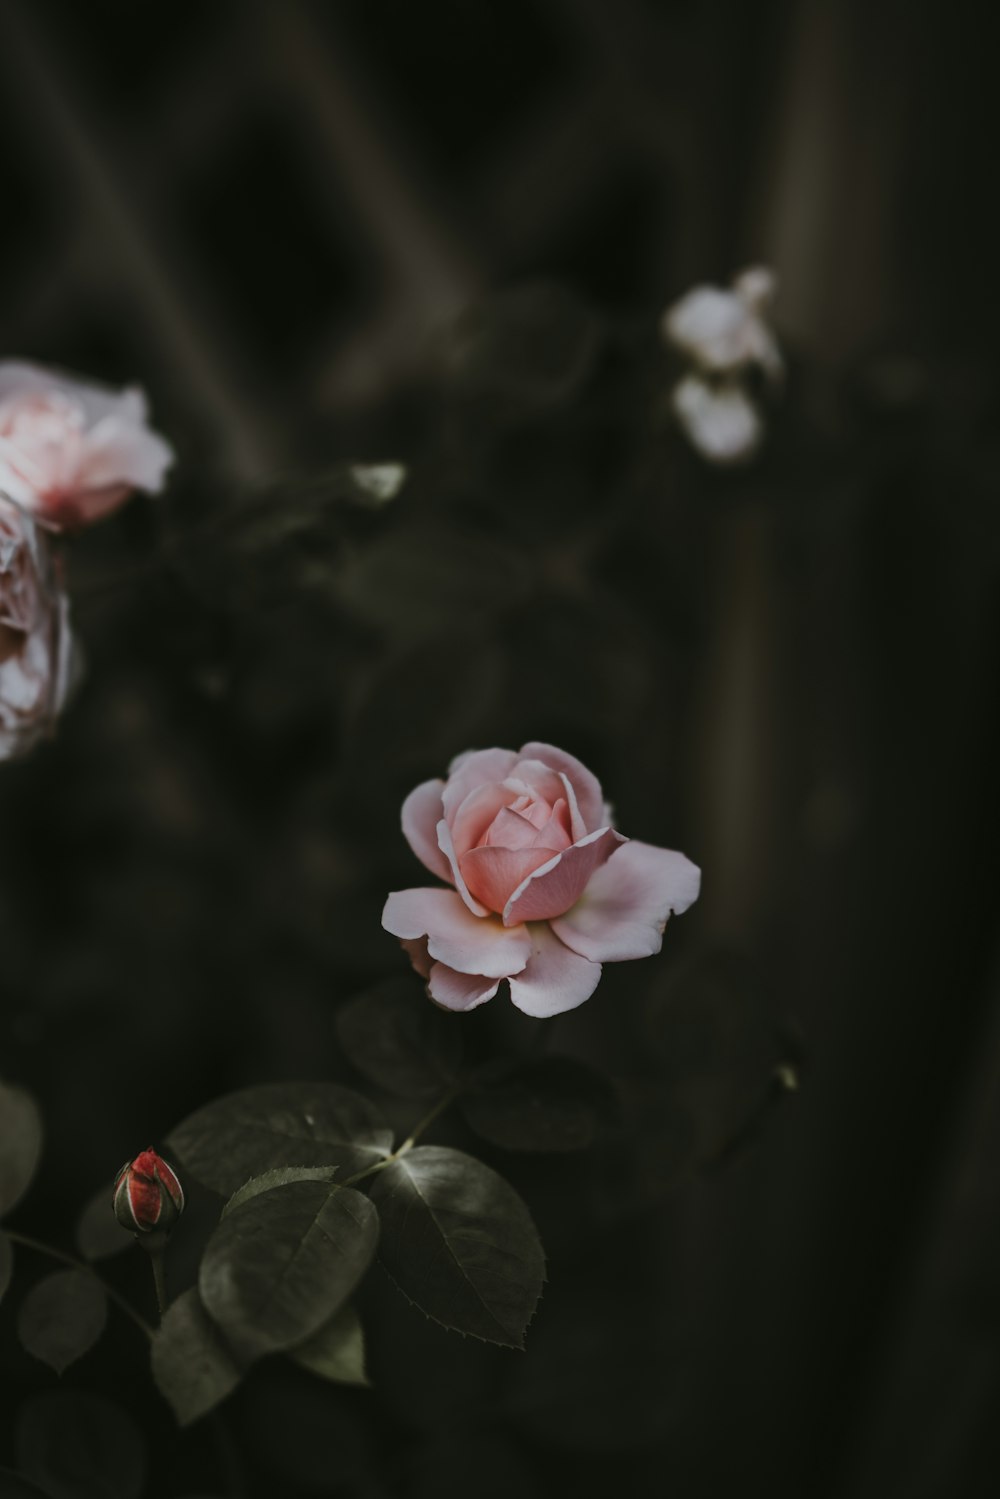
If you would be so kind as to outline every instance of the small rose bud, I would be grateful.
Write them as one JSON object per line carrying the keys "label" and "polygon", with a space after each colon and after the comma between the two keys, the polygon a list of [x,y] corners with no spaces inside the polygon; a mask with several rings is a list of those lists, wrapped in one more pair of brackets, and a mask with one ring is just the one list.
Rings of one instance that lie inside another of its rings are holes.
{"label": "small rose bud", "polygon": [[122,1167],[115,1180],[113,1204],[115,1214],[122,1227],[137,1234],[150,1234],[156,1229],[168,1233],[183,1210],[185,1203],[183,1190],[174,1172],[158,1154],[150,1148]]}

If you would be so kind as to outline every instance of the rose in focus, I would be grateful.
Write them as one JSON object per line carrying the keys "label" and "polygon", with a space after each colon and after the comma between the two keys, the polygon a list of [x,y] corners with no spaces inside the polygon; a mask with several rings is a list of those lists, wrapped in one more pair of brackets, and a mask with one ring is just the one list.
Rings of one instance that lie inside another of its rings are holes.
{"label": "rose in focus", "polygon": [[115,1178],[113,1208],[119,1223],[133,1233],[148,1234],[156,1230],[169,1231],[185,1207],[184,1192],[176,1175],[163,1159],[151,1148],[142,1152],[133,1160],[125,1163]]}
{"label": "rose in focus", "polygon": [[22,362],[0,363],[0,490],[52,529],[83,526],[103,517],[119,507],[136,488],[158,493],[174,454],[168,444],[147,426],[147,405],[142,391],[132,388],[116,392]]}
{"label": "rose in focus", "polygon": [[0,760],[10,760],[24,753],[51,730],[69,692],[73,674],[74,646],[68,620],[68,602],[57,582],[46,539],[19,507],[0,498]]}
{"label": "rose in focus", "polygon": [[700,871],[684,855],[623,837],[616,831],[596,777],[570,754],[544,743],[528,743],[518,752],[498,748],[468,752],[452,762],[447,779],[424,782],[407,797],[402,810],[403,833],[425,867],[453,888],[416,888],[389,895],[382,925],[400,940],[438,1005],[454,1010],[470,1010],[494,997],[502,979],[508,979],[512,1002],[528,1015],[544,1017],[577,1007],[595,991],[603,963],[643,957],[659,952],[667,918],[685,911],[699,895]]}

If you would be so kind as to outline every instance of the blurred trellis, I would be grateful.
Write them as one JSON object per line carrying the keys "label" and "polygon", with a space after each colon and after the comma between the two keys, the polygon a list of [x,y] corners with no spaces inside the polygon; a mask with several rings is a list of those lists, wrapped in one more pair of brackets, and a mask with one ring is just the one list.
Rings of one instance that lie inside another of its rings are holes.
{"label": "blurred trellis", "polygon": [[[952,166],[957,153],[970,180],[986,165],[988,134],[947,111],[948,90],[975,99],[976,63],[962,48],[960,26],[936,36],[921,5],[766,1],[749,7],[736,0],[440,0],[416,7],[397,0],[218,0],[157,5],[6,0],[0,5],[0,169],[5,215],[0,309],[7,347],[125,378],[139,369],[161,402],[175,400],[209,452],[246,474],[297,456],[308,433],[329,446],[328,428],[406,384],[425,359],[427,338],[483,287],[528,272],[568,277],[601,302],[655,308],[696,278],[723,276],[749,257],[779,265],[784,329],[828,357],[849,357],[897,329],[933,333],[952,307],[956,326],[968,316],[972,286],[947,284],[949,246],[936,226],[937,206],[961,201]],[[989,247],[977,235],[964,249],[973,272],[989,266]],[[919,263],[908,252],[914,233],[924,241]]]}
{"label": "blurred trellis", "polygon": [[[210,452],[245,474],[300,456],[305,435],[404,385],[426,356],[426,339],[484,286],[530,271],[570,277],[599,301],[655,308],[693,279],[728,273],[732,256],[775,255],[791,264],[785,316],[805,334],[822,332],[825,275],[846,235],[828,220],[845,171],[837,112],[846,107],[826,73],[850,74],[855,50],[830,22],[778,3],[522,0],[503,5],[454,0],[416,6],[386,0],[134,5],[4,1],[0,8],[0,125],[4,134],[5,276],[0,296],[6,346],[124,378],[140,370],[159,401],[179,401]],[[771,150],[800,91],[813,97],[809,162]],[[882,288],[875,262],[852,269],[852,291],[869,305]]]}

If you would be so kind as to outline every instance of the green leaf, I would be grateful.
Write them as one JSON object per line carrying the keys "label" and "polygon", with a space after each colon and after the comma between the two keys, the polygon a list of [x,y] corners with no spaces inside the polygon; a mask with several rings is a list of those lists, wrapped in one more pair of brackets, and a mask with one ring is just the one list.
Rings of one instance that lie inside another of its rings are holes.
{"label": "green leaf", "polygon": [[526,1205],[503,1178],[477,1160],[457,1151],[440,1147],[417,1147],[382,1170],[372,1180],[371,1196],[378,1206],[382,1225],[379,1259],[402,1292],[428,1315],[445,1327],[505,1346],[521,1348],[544,1283],[544,1253]]}
{"label": "green leaf", "polygon": [[41,1116],[34,1100],[26,1090],[0,1082],[0,1215],[7,1213],[15,1206],[30,1185],[41,1155],[43,1136]]}
{"label": "green leaf", "polygon": [[349,1301],[315,1334],[304,1343],[289,1351],[294,1362],[313,1373],[332,1382],[365,1387],[369,1387],[365,1366],[365,1349],[363,1329],[356,1310]]}
{"label": "green leaf", "polygon": [[276,1168],[251,1178],[226,1202],[221,1215],[224,1218],[235,1209],[263,1192],[269,1191],[296,1181],[310,1181],[331,1182],[338,1168],[334,1167],[289,1167]]}
{"label": "green leaf", "polygon": [[614,1095],[608,1082],[598,1072],[570,1058],[550,1057],[515,1067],[482,1084],[460,1101],[460,1107],[469,1125],[484,1138],[506,1149],[535,1152],[563,1152],[589,1148],[600,1135],[614,1112]]}
{"label": "green leaf", "polygon": [[220,1403],[236,1388],[242,1376],[242,1369],[218,1328],[206,1313],[196,1287],[192,1287],[175,1300],[167,1310],[152,1343],[151,1362],[154,1381],[173,1409],[181,1425],[189,1425]]}
{"label": "green leaf", "polygon": [[13,1247],[9,1238],[0,1231],[0,1301],[9,1287],[13,1271]]}
{"label": "green leaf", "polygon": [[362,1095],[333,1083],[281,1083],[252,1087],[227,1095],[199,1109],[173,1131],[168,1143],[192,1174],[206,1185],[228,1197],[254,1176],[296,1160],[300,1165],[341,1166],[348,1172],[361,1169],[390,1154],[393,1135],[373,1105]]}
{"label": "green leaf", "polygon": [[322,1327],[351,1295],[372,1259],[378,1235],[378,1216],[371,1202],[359,1192],[312,1181],[297,1181],[262,1193],[243,1203],[220,1222],[207,1246],[200,1269],[199,1285],[204,1306],[223,1331],[239,1356],[250,1359],[299,1345]]}
{"label": "green leaf", "polygon": [[422,984],[415,976],[390,980],[359,995],[341,1009],[336,1020],[338,1038],[352,1064],[377,1086],[408,1099],[432,1099],[457,1083],[461,1070],[463,1046],[460,1025],[453,1014],[446,1014],[427,1003]]}
{"label": "green leaf", "polygon": [[44,1393],[25,1402],[18,1411],[16,1434],[18,1467],[53,1499],[139,1499],[144,1492],[146,1464],[144,1444],[135,1422],[119,1404],[102,1396],[62,1390]]}
{"label": "green leaf", "polygon": [[17,1324],[18,1335],[25,1350],[60,1374],[94,1345],[103,1333],[107,1318],[107,1299],[105,1291],[92,1274],[82,1269],[66,1269],[49,1274],[34,1285],[22,1303]]}
{"label": "green leaf", "polygon": [[112,1202],[113,1183],[108,1182],[93,1195],[84,1208],[77,1222],[75,1236],[77,1248],[84,1259],[90,1263],[122,1252],[134,1245],[134,1235],[123,1229],[114,1214]]}

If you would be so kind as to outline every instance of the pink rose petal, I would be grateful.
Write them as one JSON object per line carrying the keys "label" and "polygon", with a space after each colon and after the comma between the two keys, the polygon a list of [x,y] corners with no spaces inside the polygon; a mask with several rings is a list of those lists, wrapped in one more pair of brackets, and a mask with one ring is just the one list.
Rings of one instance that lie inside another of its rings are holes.
{"label": "pink rose petal", "polygon": [[465,752],[451,762],[444,796],[444,814],[450,823],[453,816],[469,793],[488,783],[500,783],[508,776],[517,758],[512,751],[499,748]]}
{"label": "pink rose petal", "polygon": [[132,492],[132,485],[119,485],[103,488],[80,491],[68,496],[54,496],[46,506],[44,520],[48,526],[72,528],[82,525],[88,525],[107,516],[120,507]]}
{"label": "pink rose petal", "polygon": [[496,816],[514,800],[514,795],[501,782],[494,782],[478,787],[467,795],[461,803],[447,819],[456,856],[460,858],[462,854],[483,840]]}
{"label": "pink rose petal", "polygon": [[586,824],[580,812],[575,790],[568,776],[563,772],[557,772],[539,760],[523,760],[516,765],[514,773],[505,784],[512,787],[526,786],[535,801],[535,807],[566,806],[565,818],[571,835],[568,842],[578,841],[596,826]]}
{"label": "pink rose petal", "polygon": [[479,918],[471,914],[455,891],[423,888],[390,894],[383,912],[382,926],[400,939],[412,940],[426,936],[429,956],[465,974],[477,974],[500,978],[521,971],[528,959],[532,944],[525,928],[507,928],[494,916]]}
{"label": "pink rose petal", "polygon": [[89,490],[102,490],[118,483],[158,493],[163,486],[166,473],[173,459],[172,448],[157,434],[136,424],[136,415],[132,410],[106,415],[89,432],[86,450],[78,472],[79,482]]}
{"label": "pink rose petal", "polygon": [[524,972],[510,979],[511,999],[515,1006],[530,1016],[543,1018],[576,1008],[592,995],[601,977],[601,966],[582,957],[565,946],[545,922],[531,925],[532,953]]}
{"label": "pink rose petal", "polygon": [[[564,798],[558,798],[553,806],[552,813],[548,821],[539,831],[539,844],[543,842],[559,850],[567,848],[579,839],[572,833],[572,821],[571,802]],[[567,790],[572,798],[572,788],[567,785]],[[584,832],[580,832],[579,838],[584,837]]]}
{"label": "pink rose petal", "polygon": [[[565,773],[561,771],[560,780],[564,789],[568,811],[568,818],[572,842],[579,842],[590,830],[580,811],[575,790],[569,778]],[[610,819],[603,815],[605,810],[602,806],[602,814],[598,825],[602,827],[610,825]]]}
{"label": "pink rose petal", "polygon": [[554,746],[539,742],[530,742],[521,747],[518,759],[540,760],[558,774],[565,773],[574,788],[580,813],[589,832],[602,826],[603,800],[599,781],[582,763],[573,756]]}
{"label": "pink rose petal", "polygon": [[470,911],[477,916],[486,916],[488,908],[473,896],[469,890],[460,868],[459,861],[454,848],[449,827],[445,819],[441,819],[437,826],[438,845],[449,865],[449,880],[456,888],[463,902]]}
{"label": "pink rose petal", "polygon": [[632,840],[620,848],[614,859],[595,872],[574,908],[553,921],[553,929],[563,941],[575,951],[595,962],[630,960],[653,955],[661,949],[663,930],[671,911],[680,915],[698,898],[701,871],[682,854]]}
{"label": "pink rose petal", "polygon": [[561,798],[547,815],[539,803],[522,811],[504,807],[497,815],[487,832],[483,846],[512,849],[529,848],[546,848],[552,853],[560,852],[574,842],[568,831],[568,813],[566,801]]}
{"label": "pink rose petal", "polygon": [[71,395],[83,415],[86,425],[93,428],[110,415],[122,414],[131,422],[140,424],[148,420],[148,403],[142,389],[132,386],[119,390],[80,380],[62,371],[21,361],[5,361],[0,364],[0,403],[26,396],[50,397],[54,393]]}
{"label": "pink rose petal", "polygon": [[518,793],[515,800],[510,803],[511,810],[517,812],[532,824],[536,829],[540,829],[549,820],[552,810],[549,802],[543,797],[538,796],[532,787],[525,782],[511,776],[503,783],[505,787]]}
{"label": "pink rose petal", "polygon": [[445,783],[439,778],[424,782],[407,796],[402,806],[402,830],[413,852],[429,871],[447,882],[452,883],[451,869],[448,861],[438,845],[437,825],[442,816],[442,793]]}
{"label": "pink rose petal", "polygon": [[[552,850],[537,847],[517,849],[494,847],[481,847],[468,851],[461,860],[461,872],[470,889],[489,909],[498,913],[503,912],[511,894],[522,886],[526,878],[535,870],[550,863],[556,855]],[[516,922],[506,922],[507,927],[512,926]]]}
{"label": "pink rose petal", "polygon": [[485,846],[511,850],[538,847],[540,828],[524,813],[503,807],[495,816],[486,833]]}
{"label": "pink rose petal", "polygon": [[613,829],[601,828],[531,872],[513,892],[503,909],[504,925],[511,926],[527,921],[547,920],[567,912],[579,899],[598,867],[606,862],[622,843],[627,841]]}
{"label": "pink rose petal", "polygon": [[481,975],[472,975],[457,971],[438,961],[431,967],[427,991],[439,1005],[452,1011],[468,1011],[486,1002],[495,995],[499,986],[499,980]]}
{"label": "pink rose petal", "polygon": [[562,784],[557,771],[539,759],[519,759],[508,779],[509,784],[528,788],[529,794],[551,804],[560,796],[564,794]]}

